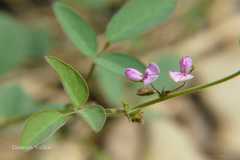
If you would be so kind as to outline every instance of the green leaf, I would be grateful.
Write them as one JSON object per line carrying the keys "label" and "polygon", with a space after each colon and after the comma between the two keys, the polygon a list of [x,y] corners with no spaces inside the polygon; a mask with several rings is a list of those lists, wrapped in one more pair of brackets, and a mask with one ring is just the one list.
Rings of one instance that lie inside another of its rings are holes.
{"label": "green leaf", "polygon": [[6,119],[17,118],[28,115],[37,110],[38,108],[36,104],[29,95],[26,94],[20,86],[14,85],[5,85],[0,87],[0,123]]}
{"label": "green leaf", "polygon": [[54,11],[57,18],[62,27],[65,32],[76,46],[77,47],[83,52],[86,56],[95,57],[97,52],[97,43],[96,34],[92,28],[74,11],[71,8],[60,2],[56,2],[54,5]]}
{"label": "green leaf", "polygon": [[112,19],[107,27],[107,32],[106,30],[107,37],[110,42],[115,42],[128,39],[134,38],[146,31],[149,30],[163,22],[166,21],[174,10],[176,5],[176,0],[131,0],[125,4],[120,10]]}
{"label": "green leaf", "polygon": [[97,66],[94,73],[94,79],[96,80],[96,84],[95,91],[96,92],[101,95],[105,102],[111,106],[115,106],[120,107],[121,105],[121,101],[124,100],[125,100],[123,96],[124,96],[125,83],[124,78],[118,74],[112,72],[100,66]]}
{"label": "green leaf", "polygon": [[95,61],[97,65],[95,74],[98,85],[96,88],[105,99],[105,101],[111,104],[111,105],[119,107],[120,106],[122,101],[126,101],[135,104],[140,102],[139,98],[136,94],[136,90],[143,86],[142,85],[141,83],[129,83],[129,82],[124,76],[124,69],[130,67],[135,68],[142,72],[144,72],[145,68],[145,65],[139,61],[139,60],[134,57],[124,54],[117,53],[113,53],[111,54],[103,54],[103,56],[99,57]]}
{"label": "green leaf", "polygon": [[23,24],[17,22],[16,20],[9,16],[5,14],[1,13],[0,16],[0,53],[1,51],[0,58],[0,75],[6,73],[12,69],[25,62],[25,61],[29,56],[33,56],[40,53],[41,51],[41,54],[47,53],[49,45],[45,43],[48,42],[48,37],[43,37],[42,34],[44,33],[34,34],[38,31],[33,30],[28,27],[23,25]]}
{"label": "green leaf", "polygon": [[66,119],[65,115],[60,113],[56,111],[44,111],[46,112],[42,112],[34,114],[28,119],[26,123],[22,133],[20,145],[24,150],[28,150],[42,143],[48,138],[52,135],[61,127],[65,124],[66,120],[65,117]]}
{"label": "green leaf", "polygon": [[169,76],[169,72],[170,70],[174,71],[178,71],[179,69],[179,56],[169,53],[171,54],[163,54],[160,56],[158,58],[157,64],[158,64],[161,70],[161,73],[159,79],[153,83],[155,87],[159,89],[159,90],[166,89],[164,90],[175,89],[173,88],[177,87],[177,83],[174,82]]}
{"label": "green leaf", "polygon": [[46,110],[63,110],[65,109],[64,105],[60,104],[45,104],[39,103],[34,101],[32,97],[26,93],[25,92],[20,86],[14,84],[12,85],[6,85],[0,86],[0,125],[6,123],[4,122],[9,121],[20,118],[25,117],[35,112]]}
{"label": "green leaf", "polygon": [[88,106],[80,111],[80,114],[81,116],[89,125],[95,132],[99,132],[103,127],[105,123],[106,119],[106,115],[105,111],[103,107],[99,105],[90,105],[92,106]]}
{"label": "green leaf", "polygon": [[129,81],[126,77],[123,77],[123,76],[112,72],[100,66],[98,66],[97,68],[96,66],[95,74],[94,74],[96,82],[95,92],[99,95],[102,95],[97,97],[101,97],[101,100],[104,100],[108,105],[118,107],[122,107],[122,102],[127,102],[130,104],[138,105],[147,100],[151,100],[147,97],[140,97],[135,94],[138,89],[143,87],[143,83],[137,83]]}
{"label": "green leaf", "polygon": [[[104,65],[103,65],[96,68],[95,77],[96,75],[97,86],[95,87],[95,91],[97,91],[104,99],[108,104],[112,106],[120,107],[122,106],[121,102],[127,102],[130,104],[138,105],[144,102],[157,98],[157,95],[142,97],[137,96],[136,93],[137,90],[143,87],[143,83],[138,83],[132,82],[128,80],[124,77],[110,71],[109,70],[113,68],[108,67],[104,67]],[[153,58],[152,62],[156,62],[159,66],[161,70],[160,76],[158,80],[153,83],[155,87],[159,89],[159,90],[166,89],[166,90],[173,89],[177,87],[177,83],[174,82],[169,76],[169,70],[179,70],[179,56],[176,55],[171,53],[163,54],[165,53],[159,53],[161,56]],[[139,69],[143,67],[138,68]]]}
{"label": "green leaf", "polygon": [[86,82],[79,72],[78,72],[71,66],[54,57],[48,57],[46,58],[48,62],[54,69],[58,74],[62,82],[64,87],[70,98],[72,102],[76,108],[80,108],[88,99],[89,95],[89,90]]}
{"label": "green leaf", "polygon": [[110,54],[104,54],[104,55],[100,57],[95,60],[96,64],[108,70],[120,75],[124,76],[124,70],[129,67],[138,69],[138,70],[143,72],[145,68],[144,64],[139,61],[139,60],[134,57],[130,56],[126,54],[114,53]]}

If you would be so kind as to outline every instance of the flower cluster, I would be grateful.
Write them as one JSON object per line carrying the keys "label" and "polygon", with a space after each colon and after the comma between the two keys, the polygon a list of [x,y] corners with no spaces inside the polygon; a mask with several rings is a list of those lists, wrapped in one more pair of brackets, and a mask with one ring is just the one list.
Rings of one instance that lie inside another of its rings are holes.
{"label": "flower cluster", "polygon": [[[136,69],[132,68],[126,68],[125,71],[125,76],[130,80],[136,82],[142,82],[145,84],[143,85],[148,85],[152,83],[159,78],[160,74],[160,70],[157,64],[152,63],[148,65],[144,73],[142,73]],[[194,77],[191,73],[193,69],[193,66],[191,57],[187,56],[183,57],[182,57],[179,63],[180,67],[180,71],[169,71],[169,75],[173,81],[177,82],[184,82],[193,78]]]}

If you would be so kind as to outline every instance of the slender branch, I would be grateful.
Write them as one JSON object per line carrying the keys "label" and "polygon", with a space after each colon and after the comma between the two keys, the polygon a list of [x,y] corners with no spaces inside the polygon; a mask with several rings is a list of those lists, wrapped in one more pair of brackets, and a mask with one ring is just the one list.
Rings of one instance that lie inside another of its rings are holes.
{"label": "slender branch", "polygon": [[[93,62],[90,68],[90,70],[88,74],[87,75],[86,80],[89,81],[91,77],[96,66],[95,62]],[[110,43],[108,42],[106,42],[101,50],[98,51],[97,56],[98,56],[104,52],[102,51],[105,51],[110,45]]]}
{"label": "slender branch", "polygon": [[[6,120],[2,122],[0,122],[0,129],[7,127],[10,125],[16,124],[21,122],[27,119],[31,114],[28,115],[16,118]],[[86,79],[87,79],[88,82],[91,77],[96,66],[95,63],[92,63],[91,67]],[[112,115],[117,113],[121,113],[121,110],[111,109],[110,108],[107,115],[109,116],[113,116]],[[110,43],[108,42],[106,42],[103,47],[97,54],[98,56],[110,46]],[[77,112],[75,110],[74,112],[70,112],[65,115],[71,115]]]}
{"label": "slender branch", "polygon": [[161,96],[161,92],[156,88],[155,87],[152,83],[151,85],[152,89],[156,92],[157,92],[158,95]]}
{"label": "slender branch", "polygon": [[183,84],[172,90],[170,91],[173,92],[178,91],[179,90],[185,86],[186,82],[183,83]]}
{"label": "slender branch", "polygon": [[107,117],[113,117],[118,116],[122,114],[125,114],[125,111],[120,109],[114,108],[106,108],[105,111],[107,115]]}
{"label": "slender branch", "polygon": [[[128,114],[135,113],[152,105],[169,99],[180,96],[186,95],[203,90],[204,89],[217,85],[232,79],[240,75],[240,69],[239,71],[221,79],[217,80],[207,84],[200,85],[190,88],[180,91],[173,92],[168,94],[168,95],[150,101],[134,107],[128,112]],[[0,129],[4,128],[10,125],[18,123],[26,119],[29,116],[24,116],[14,119],[10,119],[4,122],[5,123],[0,123]],[[113,117],[118,116],[122,114],[125,114],[125,111],[121,109],[113,108],[108,108],[106,109],[105,110],[108,118],[109,117]],[[77,112],[75,111],[71,112],[66,113],[66,115],[71,115]]]}
{"label": "slender branch", "polygon": [[200,85],[190,88],[180,91],[170,93],[167,95],[163,97],[158,98],[134,107],[132,109],[130,112],[131,113],[133,113],[145,108],[149,106],[166,100],[176,97],[186,95],[203,90],[203,89],[207,88],[220,84],[236,77],[240,75],[240,70],[228,76],[218,80],[212,82],[207,84]]}
{"label": "slender branch", "polygon": [[87,75],[86,80],[89,81],[92,76],[94,70],[96,66],[96,64],[94,63],[92,63],[89,73]]}

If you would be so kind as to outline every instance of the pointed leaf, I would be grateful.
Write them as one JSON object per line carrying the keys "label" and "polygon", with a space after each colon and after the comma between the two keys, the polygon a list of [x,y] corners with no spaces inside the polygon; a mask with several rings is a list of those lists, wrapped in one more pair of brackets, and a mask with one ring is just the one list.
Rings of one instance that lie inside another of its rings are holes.
{"label": "pointed leaf", "polygon": [[103,127],[105,123],[106,119],[106,115],[105,111],[103,107],[99,105],[91,105],[93,106],[88,106],[82,110],[80,112],[81,117],[84,119],[95,132],[99,132]]}
{"label": "pointed leaf", "polygon": [[20,145],[22,149],[27,150],[32,149],[32,147],[34,147],[44,142],[47,138],[53,134],[61,127],[65,124],[66,118],[65,120],[65,115],[60,113],[56,111],[44,111],[46,112],[42,112],[34,114],[28,119],[25,125],[24,129],[22,133]]}
{"label": "pointed leaf", "polygon": [[75,45],[87,56],[93,57],[96,55],[97,49],[97,45],[96,34],[92,28],[72,9],[66,5],[60,2],[56,2],[54,5],[54,11],[57,18],[63,29]]}
{"label": "pointed leaf", "polygon": [[115,53],[111,54],[105,54],[102,56],[96,59],[96,64],[108,70],[120,75],[124,76],[124,72],[125,68],[126,68],[130,67],[135,68],[142,72],[143,72],[145,68],[144,64],[139,61],[139,60],[134,57],[128,55],[126,54]]}
{"label": "pointed leaf", "polygon": [[70,98],[75,107],[79,108],[88,100],[89,92],[87,84],[83,77],[81,76],[79,72],[78,72],[71,66],[54,57],[48,57],[46,58],[48,62],[54,69],[58,74],[62,82],[64,87]]}
{"label": "pointed leaf", "polygon": [[151,29],[156,26],[168,19],[171,14],[175,8],[176,2],[176,0],[131,0],[125,4],[120,10],[112,19],[107,27],[107,32],[106,30],[107,37],[110,42],[115,42],[128,39],[134,38],[146,31]]}

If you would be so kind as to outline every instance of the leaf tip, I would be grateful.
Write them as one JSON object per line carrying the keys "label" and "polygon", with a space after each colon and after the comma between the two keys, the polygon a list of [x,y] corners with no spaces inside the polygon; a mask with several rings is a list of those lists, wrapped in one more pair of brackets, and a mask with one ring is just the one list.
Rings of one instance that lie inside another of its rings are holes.
{"label": "leaf tip", "polygon": [[49,61],[49,56],[44,56],[45,60],[48,61]]}
{"label": "leaf tip", "polygon": [[51,64],[52,59],[53,60],[56,60],[57,58],[53,56],[46,56],[44,57],[47,62],[47,63]]}

